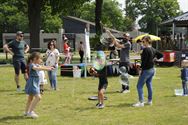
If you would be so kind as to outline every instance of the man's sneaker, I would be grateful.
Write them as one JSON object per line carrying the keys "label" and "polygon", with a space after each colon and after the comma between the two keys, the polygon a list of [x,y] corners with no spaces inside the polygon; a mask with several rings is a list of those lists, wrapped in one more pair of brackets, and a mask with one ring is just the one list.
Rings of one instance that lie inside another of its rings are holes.
{"label": "man's sneaker", "polygon": [[33,112],[27,113],[27,116],[33,118],[38,118],[39,117],[36,113],[32,111]]}
{"label": "man's sneaker", "polygon": [[133,107],[144,107],[144,103],[143,102],[140,102],[133,104]]}
{"label": "man's sneaker", "polygon": [[146,101],[148,102],[144,102],[144,104],[152,106],[150,105],[152,105],[152,101]]}
{"label": "man's sneaker", "polygon": [[98,104],[97,108],[99,109],[103,109],[104,108],[104,104]]}
{"label": "man's sneaker", "polygon": [[17,92],[21,92],[21,87],[17,87]]}

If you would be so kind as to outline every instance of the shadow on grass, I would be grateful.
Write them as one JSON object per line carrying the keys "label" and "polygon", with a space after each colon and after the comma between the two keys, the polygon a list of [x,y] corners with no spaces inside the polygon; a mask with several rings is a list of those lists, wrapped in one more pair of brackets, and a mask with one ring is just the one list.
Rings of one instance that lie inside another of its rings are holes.
{"label": "shadow on grass", "polygon": [[[112,105],[107,105],[104,107],[109,108],[109,107],[112,108],[117,108],[128,107],[132,107],[132,103],[122,103],[124,104]],[[75,111],[82,112],[90,110],[96,110],[97,109],[94,104],[92,107],[78,108],[74,109],[77,110]]]}
{"label": "shadow on grass", "polygon": [[179,97],[181,96],[171,95],[165,95],[167,96],[163,96],[167,98],[168,96],[168,98],[171,97]]}
{"label": "shadow on grass", "polygon": [[31,119],[29,117],[21,116],[6,116],[1,118],[0,119],[0,123],[3,122],[5,122],[11,120],[18,120],[27,119]]}
{"label": "shadow on grass", "polygon": [[1,93],[6,92],[15,92],[15,90],[9,90],[3,89],[5,90],[0,90],[0,93],[3,92]]}
{"label": "shadow on grass", "polygon": [[120,91],[116,90],[118,91],[108,91],[104,94],[120,94]]}
{"label": "shadow on grass", "polygon": [[83,112],[89,110],[95,110],[97,108],[94,106],[91,107],[79,108],[74,109],[79,112]]}
{"label": "shadow on grass", "polygon": [[121,108],[124,107],[132,107],[132,104],[134,103],[120,103],[122,104],[114,105],[106,105],[106,107]]}

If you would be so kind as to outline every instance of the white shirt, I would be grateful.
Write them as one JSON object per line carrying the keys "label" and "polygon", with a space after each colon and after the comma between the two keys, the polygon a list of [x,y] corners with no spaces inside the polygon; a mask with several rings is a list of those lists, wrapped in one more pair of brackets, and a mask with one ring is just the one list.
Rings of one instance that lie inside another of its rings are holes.
{"label": "white shirt", "polygon": [[60,55],[58,50],[56,49],[55,49],[52,51],[48,49],[46,52],[47,57],[46,64],[48,66],[53,66],[57,65],[56,61],[59,56]]}

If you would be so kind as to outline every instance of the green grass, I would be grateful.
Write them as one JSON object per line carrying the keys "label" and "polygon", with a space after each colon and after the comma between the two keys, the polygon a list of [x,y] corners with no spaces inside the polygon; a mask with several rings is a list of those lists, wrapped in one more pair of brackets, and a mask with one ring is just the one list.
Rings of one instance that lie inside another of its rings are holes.
{"label": "green grass", "polygon": [[[147,106],[139,108],[135,108],[131,106],[133,103],[137,102],[137,96],[136,85],[138,78],[130,79],[131,84],[130,88],[131,92],[127,94],[122,94],[115,92],[120,89],[119,78],[117,77],[108,77],[109,84],[106,95],[108,99],[105,103],[106,107],[103,109],[96,109],[95,107],[96,101],[89,101],[88,97],[93,95],[97,95],[98,78],[93,79],[92,77],[77,79],[69,77],[64,77],[58,76],[58,83],[59,91],[50,91],[49,84],[45,86],[46,90],[39,105],[37,105],[36,110],[40,117],[37,119],[31,119],[27,118],[22,115],[24,111],[26,100],[26,95],[23,93],[17,93],[15,90],[15,83],[13,78],[14,72],[12,67],[0,67],[0,125],[187,125],[188,121],[188,97],[174,97],[174,88],[181,88],[180,69],[175,67],[157,68],[157,74],[153,81],[153,106]],[[21,81],[22,89],[25,83],[21,76]],[[147,96],[146,87],[144,87],[144,92],[146,98]]]}

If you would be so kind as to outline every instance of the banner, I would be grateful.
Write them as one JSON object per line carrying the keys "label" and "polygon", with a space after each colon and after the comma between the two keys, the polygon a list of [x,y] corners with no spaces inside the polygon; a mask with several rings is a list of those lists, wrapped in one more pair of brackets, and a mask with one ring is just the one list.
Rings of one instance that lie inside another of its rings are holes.
{"label": "banner", "polygon": [[90,56],[91,58],[90,54],[91,56],[90,45],[89,37],[89,33],[85,28],[85,47],[86,45],[85,53],[86,55],[85,56],[88,60],[89,63],[90,61]]}

